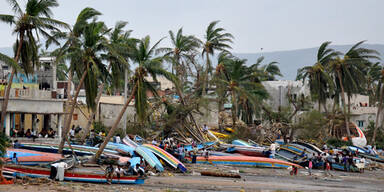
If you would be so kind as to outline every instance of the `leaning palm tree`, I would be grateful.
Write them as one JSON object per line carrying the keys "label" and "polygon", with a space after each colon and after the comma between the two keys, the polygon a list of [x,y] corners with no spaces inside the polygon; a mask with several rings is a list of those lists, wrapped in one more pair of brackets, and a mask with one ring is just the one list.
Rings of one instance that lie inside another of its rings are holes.
{"label": "leaning palm tree", "polygon": [[206,88],[208,87],[208,83],[209,79],[208,76],[209,74],[212,70],[212,66],[209,57],[213,55],[215,51],[229,51],[227,50],[232,48],[231,47],[228,43],[232,43],[234,38],[232,34],[225,32],[225,28],[217,28],[216,25],[220,22],[218,21],[214,21],[209,24],[209,25],[206,30],[205,37],[205,41],[203,45],[202,55],[204,56],[205,53],[206,64],[203,78],[202,93],[204,96],[206,93]]}
{"label": "leaning palm tree", "polygon": [[[19,4],[16,0],[8,0],[9,4],[10,4],[15,15],[10,15],[0,14],[0,21],[7,23],[14,26],[14,32],[17,36],[15,54],[14,59],[16,63],[21,63],[22,68],[26,74],[33,72],[34,67],[38,62],[38,48],[37,43],[39,39],[35,39],[35,35],[39,34],[46,38],[49,38],[58,43],[49,33],[49,31],[59,31],[59,27],[69,27],[65,23],[52,18],[53,13],[52,13],[51,9],[59,5],[56,0],[29,0],[26,4],[25,10],[22,10]],[[0,123],[0,127],[3,127],[3,125],[7,109],[13,78],[16,72],[16,68],[12,68],[5,94],[2,110]],[[0,132],[2,132],[1,128]]]}
{"label": "leaning palm tree", "polygon": [[341,53],[337,52],[330,48],[328,48],[331,42],[325,42],[319,47],[317,55],[317,60],[315,64],[311,66],[307,66],[302,68],[298,70],[298,73],[296,79],[306,81],[307,79],[309,85],[312,98],[313,99],[318,101],[318,111],[321,111],[321,105],[323,105],[325,113],[327,112],[326,101],[329,96],[333,94],[334,85],[332,77],[328,73],[326,67],[334,58]]}
{"label": "leaning palm tree", "polygon": [[[116,89],[120,88],[121,86],[120,80],[124,78],[125,73],[124,72],[129,69],[128,61],[130,56],[131,49],[136,45],[137,40],[130,37],[131,30],[125,31],[124,32],[124,28],[127,24],[127,22],[120,21],[115,24],[114,28],[108,35],[109,37],[107,45],[109,48],[106,54],[102,54],[103,58],[108,62],[109,62],[106,74],[102,75],[102,81],[98,88],[99,90],[95,100],[96,107],[98,104],[100,99],[106,83],[108,82]],[[81,140],[84,141],[90,130],[91,125],[92,125],[96,115],[95,110],[92,110],[89,117],[87,125],[85,128],[85,133]],[[111,70],[111,75],[109,74]]]}
{"label": "leaning palm tree", "polygon": [[[349,127],[350,99],[351,95],[354,93],[358,93],[362,90],[362,86],[365,82],[365,77],[363,73],[364,69],[370,61],[369,59],[379,59],[377,51],[369,49],[358,47],[366,41],[361,41],[353,46],[344,54],[343,58],[338,57],[329,63],[329,69],[334,75],[336,79],[335,82],[336,85],[340,90],[343,108],[343,113],[345,122],[345,126],[347,134],[349,140],[351,140],[351,133]],[[348,103],[346,103],[345,94],[347,94],[348,98]]]}
{"label": "leaning palm tree", "polygon": [[70,127],[73,113],[75,108],[77,104],[77,98],[79,94],[81,88],[84,84],[86,95],[87,106],[94,110],[95,106],[95,100],[97,92],[97,78],[99,74],[105,74],[106,72],[105,66],[102,62],[102,60],[100,57],[100,53],[104,52],[107,48],[105,45],[107,41],[104,36],[108,31],[105,26],[104,22],[98,22],[94,21],[85,25],[81,34],[80,38],[78,38],[73,45],[70,46],[62,52],[65,53],[63,57],[70,61],[70,67],[80,79],[76,89],[76,91],[70,107],[68,116],[65,120],[63,133],[63,137],[60,143],[59,148],[59,152],[61,153]]}
{"label": "leaning palm tree", "polygon": [[147,119],[148,105],[148,97],[147,92],[151,92],[156,97],[158,96],[156,88],[147,81],[146,77],[151,76],[156,82],[156,77],[159,75],[163,76],[177,85],[178,81],[176,77],[171,73],[163,69],[162,66],[163,58],[159,57],[154,57],[155,52],[157,47],[161,40],[157,41],[151,48],[150,43],[150,37],[146,36],[145,38],[141,39],[138,44],[132,51],[131,59],[138,65],[132,78],[130,84],[133,85],[130,96],[124,105],[122,109],[117,117],[104,142],[100,145],[99,149],[95,155],[95,159],[99,158],[105,147],[114,134],[117,127],[124,113],[132,99],[134,99],[135,107],[138,118],[139,123],[143,125]]}
{"label": "leaning palm tree", "polygon": [[159,51],[164,52],[165,52],[164,56],[170,58],[172,65],[172,73],[176,70],[176,75],[179,79],[181,84],[181,86],[183,86],[183,82],[186,81],[186,67],[187,69],[186,63],[188,63],[190,59],[190,55],[197,52],[197,48],[199,48],[201,43],[201,41],[195,37],[191,35],[183,35],[183,29],[181,28],[177,31],[176,35],[173,31],[169,31],[169,34],[173,48],[160,48]]}

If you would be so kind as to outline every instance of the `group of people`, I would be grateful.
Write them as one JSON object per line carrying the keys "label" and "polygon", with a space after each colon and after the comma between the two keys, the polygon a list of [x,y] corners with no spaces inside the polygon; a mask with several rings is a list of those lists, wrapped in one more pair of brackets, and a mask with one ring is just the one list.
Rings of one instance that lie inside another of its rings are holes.
{"label": "group of people", "polygon": [[312,168],[316,166],[317,167],[322,167],[325,171],[325,175],[328,176],[328,175],[332,176],[330,170],[334,168],[331,165],[336,164],[343,166],[345,171],[350,172],[354,167],[358,168],[360,172],[364,172],[365,164],[365,158],[363,157],[364,158],[355,159],[355,154],[349,151],[345,150],[340,153],[339,153],[335,150],[329,150],[325,149],[323,153],[315,153],[308,155],[307,156],[305,148],[300,157],[307,161],[309,175],[312,175]]}
{"label": "group of people", "polygon": [[141,177],[145,177],[146,176],[145,169],[146,166],[143,160],[141,160],[140,164],[137,164],[134,166],[131,165],[131,162],[128,161],[125,165],[121,166],[123,165],[118,164],[116,168],[113,167],[113,164],[109,164],[106,168],[105,170],[105,174],[107,179],[107,183],[110,184],[112,184],[112,182],[115,175],[117,178],[117,183],[120,183],[120,178],[123,176],[128,176],[137,175]]}
{"label": "group of people", "polygon": [[52,128],[46,129],[42,129],[40,133],[39,132],[38,134],[36,130],[27,129],[26,132],[23,127],[21,130],[13,130],[13,137],[25,137],[34,139],[39,138],[55,138],[56,134],[56,130],[55,132]]}

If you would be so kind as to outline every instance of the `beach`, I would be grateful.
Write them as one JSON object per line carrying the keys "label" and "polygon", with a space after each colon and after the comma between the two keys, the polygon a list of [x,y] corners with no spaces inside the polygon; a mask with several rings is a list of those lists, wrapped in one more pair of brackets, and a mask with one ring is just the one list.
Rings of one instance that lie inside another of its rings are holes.
{"label": "beach", "polygon": [[[68,182],[54,182],[49,184],[29,185],[16,184],[12,185],[4,185],[0,186],[0,191],[14,191],[37,192],[42,190],[47,191],[58,191],[62,192],[83,191],[114,191],[157,191],[161,192],[182,191],[350,191],[382,191],[384,187],[384,171],[380,170],[365,171],[364,173],[354,173],[335,171],[331,171],[333,176],[325,177],[323,170],[313,170],[313,175],[309,176],[306,169],[300,169],[297,176],[293,176],[289,175],[289,170],[285,169],[272,169],[243,167],[200,165],[187,166],[191,172],[185,174],[177,173],[165,172],[158,176],[150,176],[143,185],[125,185],[111,184],[113,185]],[[239,179],[220,177],[201,176],[199,171],[211,171],[224,170],[227,172],[239,172],[241,178]]]}

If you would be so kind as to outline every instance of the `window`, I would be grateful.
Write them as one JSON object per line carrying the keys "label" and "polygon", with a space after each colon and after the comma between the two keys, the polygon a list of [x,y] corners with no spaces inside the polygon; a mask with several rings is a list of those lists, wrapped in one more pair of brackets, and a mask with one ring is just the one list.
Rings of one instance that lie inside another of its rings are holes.
{"label": "window", "polygon": [[73,114],[73,120],[78,120],[78,114]]}
{"label": "window", "polygon": [[358,124],[359,129],[360,128],[364,127],[364,120],[358,120],[357,122]]}

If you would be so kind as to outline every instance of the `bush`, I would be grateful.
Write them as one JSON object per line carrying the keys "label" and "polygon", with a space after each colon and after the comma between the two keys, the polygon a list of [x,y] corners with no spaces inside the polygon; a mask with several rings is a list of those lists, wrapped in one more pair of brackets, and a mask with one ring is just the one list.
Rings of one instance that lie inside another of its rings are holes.
{"label": "bush", "polygon": [[327,145],[335,147],[350,146],[352,146],[353,145],[351,141],[348,141],[340,140],[336,138],[333,138],[329,139],[326,141]]}

